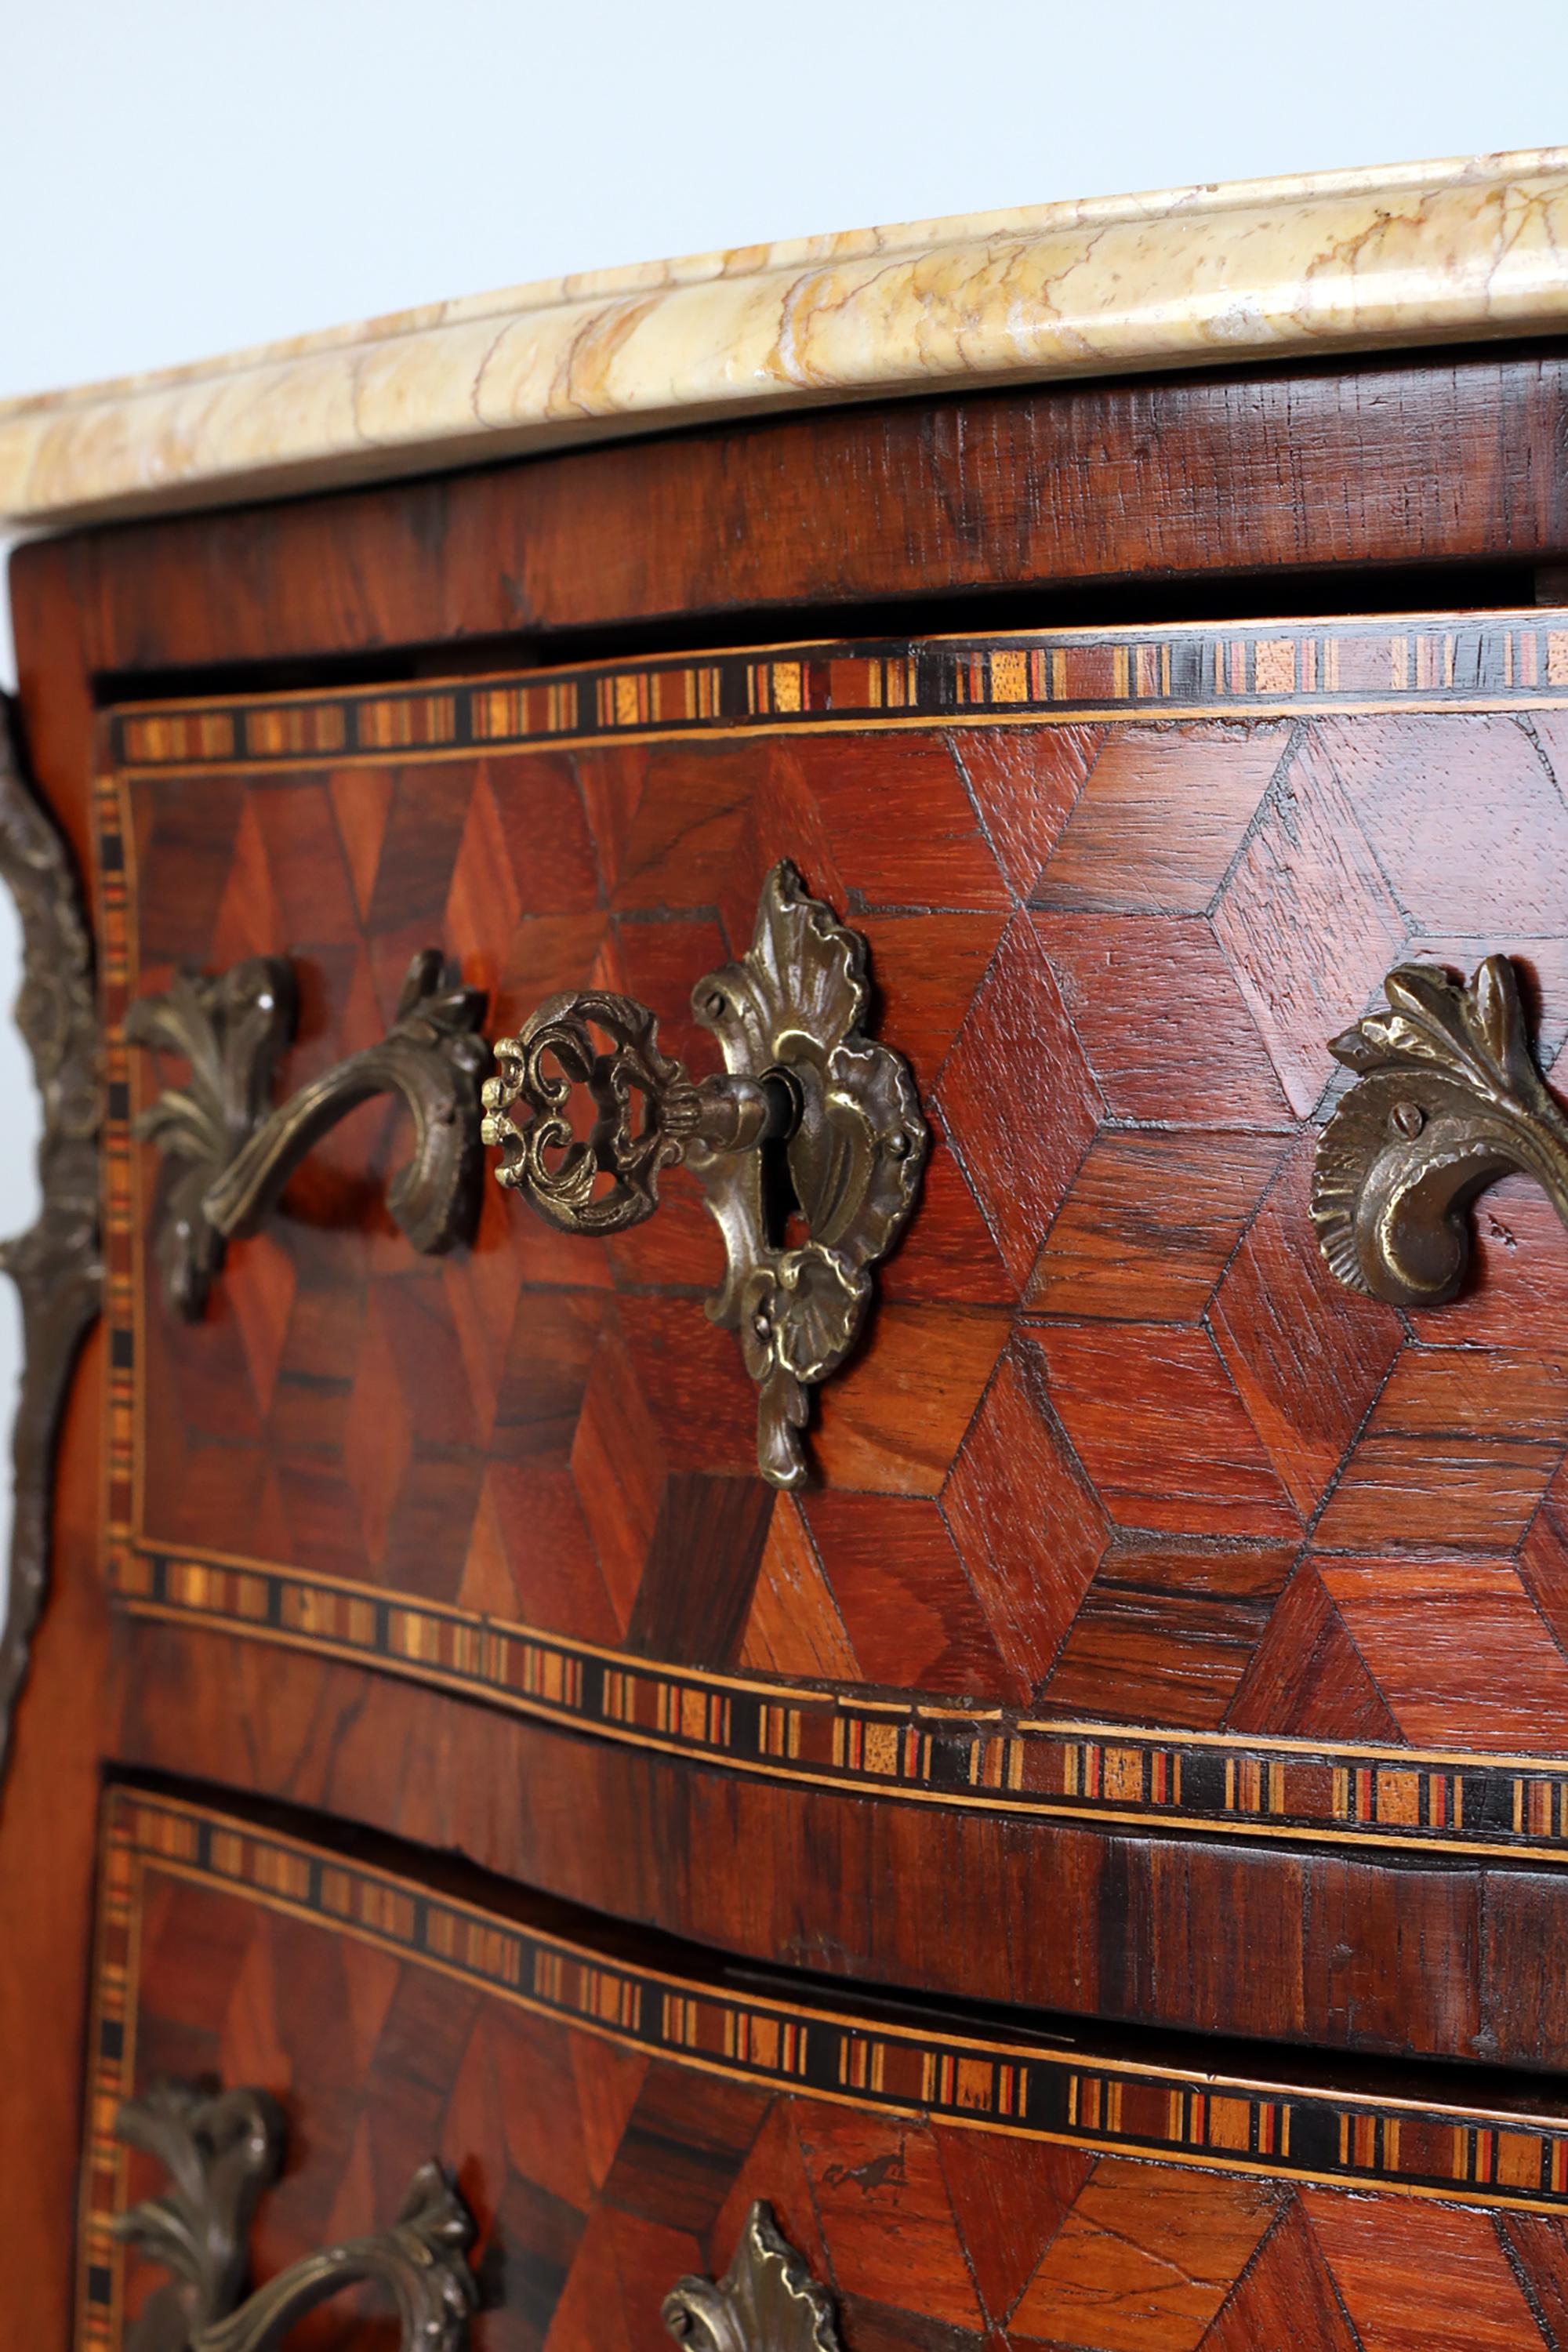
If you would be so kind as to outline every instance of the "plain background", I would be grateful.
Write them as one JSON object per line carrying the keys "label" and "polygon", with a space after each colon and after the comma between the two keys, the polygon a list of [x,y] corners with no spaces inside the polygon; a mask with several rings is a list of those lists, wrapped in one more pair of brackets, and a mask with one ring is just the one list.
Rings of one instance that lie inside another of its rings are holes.
{"label": "plain background", "polygon": [[[1217,0],[0,0],[0,397],[134,371],[418,303],[584,268],[815,232],[1141,188],[1568,142],[1568,1],[1310,0],[1289,9]],[[35,1117],[24,1054],[0,1024],[0,1232],[20,1229],[33,1215]],[[8,1411],[17,1354],[10,1285],[0,1283],[0,1410]],[[16,924],[0,893],[0,1004],[16,992]],[[0,683],[11,683],[9,636],[0,599]]]}

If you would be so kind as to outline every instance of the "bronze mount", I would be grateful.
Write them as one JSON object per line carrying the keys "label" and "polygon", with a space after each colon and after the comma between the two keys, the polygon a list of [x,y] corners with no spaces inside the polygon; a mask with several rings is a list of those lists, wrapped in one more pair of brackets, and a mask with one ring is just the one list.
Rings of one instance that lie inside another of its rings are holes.
{"label": "bronze mount", "polygon": [[[434,2160],[418,2168],[398,2218],[389,2229],[310,2253],[247,2294],[247,2245],[256,2207],[282,2168],[287,2127],[277,2102],[258,2089],[210,2090],[163,2080],[120,2109],[115,2136],[161,2162],[169,2188],[117,2217],[113,2233],[169,2275],[147,2298],[126,2337],[126,2352],[279,2352],[298,2322],[349,2285],[371,2282],[387,2291],[397,2313],[403,2352],[461,2352],[481,2298],[469,2258],[477,2230],[463,2199]],[[690,2352],[840,2352],[832,2301],[778,2230],[767,2204],[751,2207],[730,2270],[719,2283],[694,2276],[679,2279],[662,2303],[664,2325]]]}
{"label": "bronze mount", "polygon": [[692,2276],[680,2280],[664,2301],[662,2317],[671,2335],[693,2352],[841,2352],[832,2297],[810,2277],[804,2263],[779,2231],[768,2204],[759,2200],[751,2207],[731,2269],[718,2284]]}
{"label": "bronze mount", "polygon": [[476,2227],[460,2196],[434,2161],[418,2168],[395,2223],[381,2233],[341,2242],[304,2257],[247,2295],[247,2240],[257,2203],[281,2169],[285,2136],[283,2114],[268,2094],[249,2088],[211,2092],[163,2081],[120,2109],[116,2136],[161,2161],[170,2178],[169,2189],[119,2216],[114,2233],[170,2275],[149,2297],[126,2338],[126,2352],[278,2352],[300,2318],[351,2285],[371,2281],[387,2290],[397,2312],[403,2352],[460,2352],[479,2297],[467,2256]]}
{"label": "bronze mount", "polygon": [[[657,1209],[661,1171],[679,1163],[696,1175],[724,1238],[728,1272],[707,1313],[739,1337],[749,1373],[759,1388],[758,1462],[762,1476],[779,1487],[797,1486],[807,1474],[798,1433],[807,1422],[807,1390],[834,1374],[852,1352],[871,1307],[871,1270],[891,1249],[912,1208],[929,1144],[911,1074],[903,1057],[863,1031],[869,1003],[865,940],[805,892],[794,866],[781,862],[764,881],[752,944],[742,959],[699,980],[691,994],[696,1019],[717,1038],[726,1072],[698,1083],[658,1048],[655,1014],[631,999],[601,990],[553,996],[495,1050],[498,1073],[485,1087],[484,1141],[502,1153],[496,1177],[563,1232],[601,1237],[629,1230]],[[569,1116],[574,1086],[584,1087],[595,1114],[590,1135],[579,1138]]]}
{"label": "bronze mount", "polygon": [[230,1239],[258,1231],[305,1156],[353,1108],[382,1092],[400,1095],[415,1122],[414,1152],[387,1188],[391,1213],[416,1251],[440,1254],[469,1235],[477,1216],[480,1180],[479,1087],[489,1055],[477,1031],[485,1006],[482,994],[448,980],[439,950],[428,948],[413,957],[388,1034],[380,1043],[341,1061],[269,1109],[275,1067],[296,1025],[297,991],[289,964],[279,958],[243,961],[216,979],[180,974],[166,992],[144,996],[131,1008],[125,1033],[133,1043],[183,1058],[190,1070],[185,1085],[167,1087],[134,1124],[134,1133],[155,1143],[170,1169],[158,1244],[168,1302],[185,1319],[199,1319]]}
{"label": "bronze mount", "polygon": [[1324,1258],[1342,1284],[1398,1307],[1435,1307],[1457,1296],[1471,1256],[1468,1207],[1480,1191],[1506,1173],[1532,1175],[1568,1224],[1568,1121],[1548,1091],[1531,1054],[1516,973],[1508,958],[1486,958],[1467,986],[1435,966],[1402,966],[1387,976],[1387,1008],[1370,1014],[1331,1042],[1329,1051],[1357,1076],[1319,1137],[1311,1211]]}

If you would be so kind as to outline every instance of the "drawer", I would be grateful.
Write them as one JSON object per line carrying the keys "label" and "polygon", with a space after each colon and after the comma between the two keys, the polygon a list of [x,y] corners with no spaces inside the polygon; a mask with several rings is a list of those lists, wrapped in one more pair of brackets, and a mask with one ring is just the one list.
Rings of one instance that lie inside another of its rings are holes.
{"label": "drawer", "polygon": [[[1016,1840],[1020,1824],[1244,1845],[1282,1874],[1255,1898],[1269,1913],[1337,1854],[1383,1868],[1390,1956],[1405,1866],[1433,1865],[1447,1957],[1470,1986],[1512,1965],[1454,1874],[1529,1861],[1556,1904],[1568,1803],[1567,1240],[1540,1188],[1511,1177],[1483,1202],[1469,1288],[1452,1305],[1400,1308],[1346,1286],[1324,1262],[1310,1213],[1320,1128],[1351,1082],[1327,1042],[1377,1008],[1394,966],[1514,959],[1535,1057],[1548,1070],[1568,1030],[1568,948],[1553,879],[1568,843],[1568,634],[1533,612],[826,645],[123,709],[110,715],[99,833],[110,1077],[110,1584],[166,1710],[180,1706],[178,1656],[217,1635],[273,1659],[267,1691],[330,1669],[593,1738],[672,1768],[740,1776],[794,1803],[842,1798],[922,1814],[900,1837]],[[386,1032],[412,954],[437,947],[485,998],[484,1036],[515,1033],[554,991],[613,988],[656,1009],[662,1045],[701,1074],[716,1064],[691,985],[746,950],[770,870],[783,858],[869,947],[875,1036],[905,1058],[931,1139],[919,1201],[873,1284],[864,1344],[815,1396],[808,1483],[781,1491],[757,1475],[757,1394],[734,1337],[703,1314],[724,1250],[689,1172],[669,1171],[657,1216],[605,1241],[556,1232],[487,1179],[474,1245],[421,1256],[388,1215],[384,1185],[406,1148],[395,1111],[371,1102],[324,1134],[259,1233],[232,1243],[195,1320],[165,1300],[154,1240],[168,1213],[165,1170],[133,1129],[183,1070],[127,1041],[128,1009],[190,968],[289,958],[300,1015],[273,1082],[279,1102]],[[1497,2052],[1467,1990],[1457,2026],[1405,2025],[1415,2046]],[[804,1871],[816,1838],[791,1834],[776,1866]]]}
{"label": "drawer", "polygon": [[1420,2344],[1423,2352],[1545,2345],[1568,2305],[1568,2111],[1462,2077],[1363,2069],[1354,2091],[1191,2060],[1192,2045],[1003,2031],[973,2016],[843,2002],[774,1975],[737,1970],[394,1850],[345,1849],[175,1798],[121,1789],[107,1801],[80,2263],[79,2346],[131,2346],[135,2315],[166,2278],[155,2261],[114,2235],[116,2217],[168,2185],[149,2152],[131,2156],[113,2119],[160,2083],[214,2082],[275,2099],[287,2132],[282,2176],[257,2205],[253,2274],[259,2284],[331,2244],[388,2228],[417,2168],[436,2158],[471,2213],[482,2309],[471,2343],[608,2352],[668,2344],[660,2305],[679,2282],[726,2274],[759,2201],[822,2294],[826,2334],[740,2332],[745,2347],[1061,2346],[1098,2352]]}

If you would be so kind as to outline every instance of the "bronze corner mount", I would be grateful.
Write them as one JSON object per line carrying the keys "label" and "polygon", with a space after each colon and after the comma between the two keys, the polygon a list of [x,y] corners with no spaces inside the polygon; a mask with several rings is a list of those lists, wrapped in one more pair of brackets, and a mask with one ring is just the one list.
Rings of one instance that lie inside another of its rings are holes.
{"label": "bronze corner mount", "polygon": [[185,1060],[189,1079],[164,1091],[135,1122],[134,1133],[155,1143],[171,1168],[158,1244],[168,1302],[187,1320],[200,1318],[230,1239],[258,1232],[301,1161],[328,1131],[357,1105],[383,1092],[399,1095],[414,1119],[414,1153],[387,1187],[390,1212],[416,1250],[436,1255],[469,1237],[477,1217],[482,1172],[479,1092],[490,1056],[478,1032],[486,999],[448,976],[440,950],[431,948],[413,957],[386,1037],[340,1062],[269,1109],[276,1065],[294,1034],[298,995],[291,967],[282,958],[249,958],[213,979],[182,973],[164,992],[143,997],[130,1009],[125,1033],[132,1042]]}
{"label": "bronze corner mount", "polygon": [[1342,1284],[1399,1307],[1434,1307],[1453,1298],[1463,1285],[1471,1252],[1468,1205],[1481,1190],[1506,1173],[1533,1176],[1568,1225],[1568,1119],[1550,1095],[1533,1058],[1515,969],[1507,958],[1494,954],[1483,961],[1467,985],[1436,966],[1402,965],[1385,982],[1388,1003],[1331,1042],[1330,1052],[1357,1076],[1323,1129],[1317,1146],[1311,1211],[1323,1256]]}
{"label": "bronze corner mount", "polygon": [[[759,1390],[758,1465],[763,1477],[783,1488],[804,1482],[807,1391],[836,1373],[854,1349],[872,1304],[871,1270],[892,1248],[912,1209],[930,1142],[911,1074],[902,1056],[864,1032],[870,1001],[865,940],[806,892],[794,866],[779,863],[763,886],[753,941],[742,958],[699,980],[691,994],[696,1019],[718,1040],[725,1072],[698,1082],[658,1049],[655,1014],[629,998],[593,989],[547,999],[517,1035],[496,1045],[497,1075],[485,1087],[484,1140],[502,1155],[496,1177],[563,1232],[604,1237],[633,1228],[658,1208],[660,1172],[679,1163],[695,1174],[724,1239],[727,1274],[706,1311],[739,1337],[747,1370]],[[574,1087],[584,1087],[595,1117],[584,1139],[569,1116]]]}
{"label": "bronze corner mount", "polygon": [[22,932],[22,981],[14,1015],[29,1054],[42,1114],[37,1160],[42,1202],[31,1229],[0,1244],[0,1266],[16,1286],[21,1312],[23,1359],[11,1434],[14,1503],[7,1593],[0,1605],[0,1771],[5,1768],[13,1710],[26,1677],[34,1634],[44,1608],[49,1572],[56,1447],[61,1414],[77,1356],[100,1307],[103,1277],[100,1236],[100,1135],[102,1109],[99,1029],[90,945],[69,854],[60,834],[26,781],[13,706],[0,695],[0,875],[16,902]]}

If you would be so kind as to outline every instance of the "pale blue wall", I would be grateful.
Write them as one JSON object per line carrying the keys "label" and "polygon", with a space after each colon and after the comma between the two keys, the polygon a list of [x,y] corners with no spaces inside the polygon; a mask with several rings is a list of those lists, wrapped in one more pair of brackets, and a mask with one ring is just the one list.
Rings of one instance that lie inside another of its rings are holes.
{"label": "pale blue wall", "polygon": [[1563,0],[1513,0],[1501,11],[1468,0],[0,0],[0,394],[166,362],[380,310],[574,269],[806,232],[1183,182],[1377,163],[1568,139],[1568,8]]}

